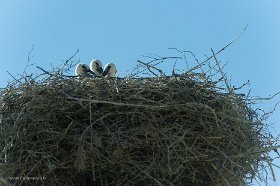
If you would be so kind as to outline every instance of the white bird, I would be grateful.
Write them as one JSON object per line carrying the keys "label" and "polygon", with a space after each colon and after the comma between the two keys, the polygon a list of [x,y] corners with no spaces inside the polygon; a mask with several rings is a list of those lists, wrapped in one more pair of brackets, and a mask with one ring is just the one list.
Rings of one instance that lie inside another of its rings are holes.
{"label": "white bird", "polygon": [[93,73],[90,69],[88,65],[81,63],[83,64],[78,64],[76,67],[75,72],[76,76],[82,77],[86,77],[91,76],[87,73],[90,72],[88,73]]}
{"label": "white bird", "polygon": [[95,76],[101,76],[102,72],[103,72],[102,65],[101,61],[97,59],[93,59],[90,64],[90,69],[93,73]]}
{"label": "white bird", "polygon": [[102,72],[101,76],[105,76],[105,78],[111,77],[115,77],[116,75],[117,70],[116,65],[112,63],[109,63],[105,65],[103,73]]}

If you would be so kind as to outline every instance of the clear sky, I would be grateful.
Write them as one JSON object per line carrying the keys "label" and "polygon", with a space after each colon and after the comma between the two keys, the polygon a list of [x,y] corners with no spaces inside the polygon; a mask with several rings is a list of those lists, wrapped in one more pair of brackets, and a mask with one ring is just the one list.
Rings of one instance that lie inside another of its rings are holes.
{"label": "clear sky", "polygon": [[[103,63],[114,62],[118,68],[118,73],[137,65],[136,59],[143,59],[142,55],[148,53],[157,54],[161,56],[173,56],[177,54],[167,48],[175,47],[181,50],[191,50],[200,61],[204,61],[206,55],[211,56],[211,48],[217,51],[228,43],[244,29],[248,23],[248,27],[243,35],[217,57],[224,62],[229,62],[225,70],[230,77],[233,85],[239,86],[250,79],[251,96],[266,97],[280,91],[280,1],[276,0],[263,1],[249,0],[157,0],[143,0],[139,1],[123,0],[114,1],[110,0],[89,1],[53,0],[44,1],[32,0],[0,0],[0,88],[5,87],[11,78],[6,71],[14,75],[21,73],[26,66],[28,54],[34,44],[31,62],[47,70],[51,69],[51,65],[58,65],[71,56],[79,49],[76,59],[88,64],[94,58],[100,59]],[[280,128],[280,104],[271,117],[266,122],[275,124],[275,133],[279,134]],[[273,100],[261,103],[257,106],[268,111],[276,102],[280,101],[280,96],[276,96]],[[278,178],[277,182],[269,182],[273,185],[280,185],[280,170],[275,168],[275,173]],[[163,67],[165,72],[170,73],[174,64]],[[33,66],[29,70],[38,70]]]}

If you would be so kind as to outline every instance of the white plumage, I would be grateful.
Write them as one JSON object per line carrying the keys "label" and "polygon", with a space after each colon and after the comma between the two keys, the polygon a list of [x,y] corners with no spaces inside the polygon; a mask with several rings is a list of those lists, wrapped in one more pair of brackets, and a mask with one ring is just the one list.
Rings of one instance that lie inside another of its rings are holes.
{"label": "white plumage", "polygon": [[95,76],[101,76],[102,72],[103,72],[102,65],[101,61],[97,59],[93,59],[90,64],[90,69],[93,73]]}
{"label": "white plumage", "polygon": [[76,67],[75,72],[76,76],[82,77],[86,77],[91,76],[87,73],[93,73],[90,69],[88,65],[84,64],[78,64]]}
{"label": "white plumage", "polygon": [[106,78],[111,77],[115,77],[116,75],[117,69],[115,64],[113,63],[109,63],[104,66],[104,70],[102,74],[101,75],[101,76],[105,76]]}

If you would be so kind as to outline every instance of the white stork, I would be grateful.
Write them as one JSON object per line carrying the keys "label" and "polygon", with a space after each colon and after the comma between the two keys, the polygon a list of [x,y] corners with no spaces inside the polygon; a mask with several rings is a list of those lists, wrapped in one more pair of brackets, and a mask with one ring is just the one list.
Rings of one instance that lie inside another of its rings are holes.
{"label": "white stork", "polygon": [[103,73],[100,75],[106,77],[104,78],[115,77],[116,75],[117,69],[115,64],[113,63],[109,63],[105,65]]}
{"label": "white stork", "polygon": [[87,73],[90,72],[88,73],[93,73],[90,69],[88,65],[81,63],[83,64],[78,64],[76,67],[75,72],[76,76],[81,77],[86,77],[91,76]]}
{"label": "white stork", "polygon": [[93,73],[94,76],[101,76],[102,72],[103,72],[102,65],[101,61],[97,59],[93,59],[90,64],[90,69]]}

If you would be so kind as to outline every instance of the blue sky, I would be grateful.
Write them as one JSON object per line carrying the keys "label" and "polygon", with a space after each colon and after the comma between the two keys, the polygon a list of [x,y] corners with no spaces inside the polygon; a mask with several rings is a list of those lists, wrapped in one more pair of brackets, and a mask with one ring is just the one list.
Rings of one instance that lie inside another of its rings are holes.
{"label": "blue sky", "polygon": [[[28,54],[34,44],[31,62],[47,70],[51,69],[51,65],[58,65],[71,56],[79,49],[76,59],[80,59],[84,64],[95,58],[100,59],[103,63],[114,62],[118,68],[118,73],[137,65],[136,59],[146,59],[141,56],[147,53],[157,54],[163,56],[173,56],[179,54],[167,49],[174,46],[180,50],[191,50],[200,61],[204,61],[206,55],[211,56],[211,48],[217,51],[228,43],[244,29],[248,23],[248,27],[243,35],[217,57],[224,62],[229,62],[225,69],[227,75],[231,77],[232,84],[238,86],[250,80],[250,87],[245,88],[252,90],[251,96],[266,97],[280,91],[280,2],[276,0],[262,1],[248,0],[244,1],[238,0],[195,0],[191,1],[183,0],[148,0],[134,1],[128,0],[78,1],[62,0],[58,1],[52,0],[45,1],[31,0],[0,0],[0,88],[5,87],[11,78],[6,71],[14,75],[21,73],[26,66]],[[278,106],[273,114],[266,122],[275,124],[275,134],[280,132],[280,106]],[[270,101],[260,103],[258,107],[268,110],[280,100],[279,96]],[[162,67],[165,72],[171,72],[173,64]],[[271,182],[272,185],[280,185],[280,176],[276,182]],[[38,70],[34,67],[29,67],[30,72]],[[275,174],[280,175],[280,170],[275,168]],[[186,68],[183,64],[180,68]]]}

